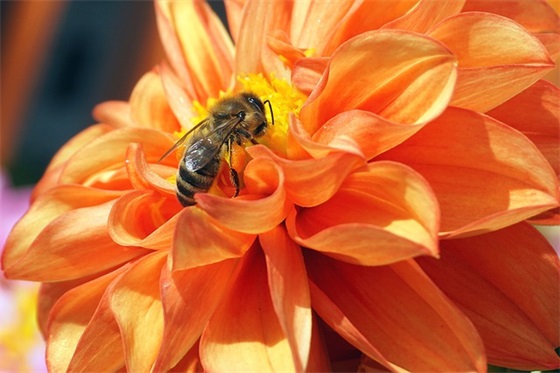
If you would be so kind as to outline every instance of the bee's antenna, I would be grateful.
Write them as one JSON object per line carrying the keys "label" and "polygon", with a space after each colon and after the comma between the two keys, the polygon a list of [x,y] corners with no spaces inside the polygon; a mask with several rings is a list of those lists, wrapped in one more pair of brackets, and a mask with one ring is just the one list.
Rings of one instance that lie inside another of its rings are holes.
{"label": "bee's antenna", "polygon": [[264,104],[268,104],[269,105],[269,109],[271,114],[271,119],[273,126],[274,124],[274,116],[270,100],[266,100],[265,102],[264,100]]}

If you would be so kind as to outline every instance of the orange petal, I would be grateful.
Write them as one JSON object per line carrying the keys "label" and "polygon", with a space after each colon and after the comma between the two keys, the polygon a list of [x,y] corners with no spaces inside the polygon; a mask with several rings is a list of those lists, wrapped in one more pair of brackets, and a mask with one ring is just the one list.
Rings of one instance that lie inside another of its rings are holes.
{"label": "orange petal", "polygon": [[459,74],[455,91],[451,105],[483,112],[487,111],[499,105],[529,86],[546,74],[554,65],[546,50],[536,37],[530,34],[518,24],[506,18],[488,13],[468,12],[449,18],[440,23],[429,32],[430,36],[442,42],[457,56],[459,64]]}
{"label": "orange petal", "polygon": [[279,226],[272,230],[259,236],[260,243],[265,254],[270,292],[274,309],[281,327],[289,342],[294,358],[294,364],[297,371],[304,371],[307,366],[311,343],[312,325],[312,317],[309,290],[306,271],[300,247],[291,240],[284,228]]}
{"label": "orange petal", "polygon": [[159,67],[159,71],[167,101],[175,116],[183,129],[191,129],[194,123],[192,119],[195,114],[195,110],[193,108],[193,103],[196,99],[196,96],[191,96],[184,86],[184,84],[173,72],[166,62],[162,62]]}
{"label": "orange petal", "polygon": [[430,0],[420,0],[411,10],[401,17],[393,21],[387,23],[381,28],[388,29],[400,29],[420,33],[424,33],[432,27],[447,18],[459,13],[463,7],[465,0],[445,2]]}
{"label": "orange petal", "polygon": [[143,257],[130,266],[124,273],[114,280],[108,290],[108,305],[117,322],[121,334],[124,347],[126,366],[129,372],[149,372],[158,354],[163,335],[163,315],[162,300],[160,299],[159,282],[161,271],[168,254],[160,251]]}
{"label": "orange petal", "polygon": [[442,260],[419,259],[419,263],[444,292],[460,307],[476,326],[484,342],[490,364],[523,370],[545,370],[560,368],[560,360],[554,350],[560,343],[560,306],[558,298],[560,291],[560,266],[557,254],[541,234],[528,224],[521,223],[502,230],[470,238],[442,241]]}
{"label": "orange petal", "polygon": [[547,159],[558,176],[560,177],[560,89],[547,81],[541,80],[524,91],[489,112],[489,115],[507,124],[520,131],[535,143],[539,149]]}
{"label": "orange petal", "polygon": [[347,14],[336,27],[336,31],[329,42],[327,47],[323,51],[323,55],[330,55],[339,45],[353,37],[368,31],[378,29],[385,24],[402,16],[418,5],[418,0],[394,0],[392,1],[371,1],[355,2],[354,6],[348,10]]}
{"label": "orange petal", "polygon": [[179,124],[170,107],[165,93],[161,78],[157,72],[152,71],[145,74],[140,79],[133,90],[130,99],[131,118],[136,126],[155,129],[171,133],[180,129]]}
{"label": "orange petal", "polygon": [[403,165],[390,162],[376,162],[369,165],[367,171],[357,172],[348,176],[338,192],[328,201],[321,205],[291,213],[287,219],[288,230],[293,239],[301,245],[324,253],[337,259],[351,263],[365,265],[383,265],[419,255],[438,255],[437,236],[439,219],[437,203],[429,186],[424,179],[411,169]]}
{"label": "orange petal", "polygon": [[135,126],[135,123],[132,121],[130,103],[126,101],[106,101],[95,106],[91,115],[99,122],[110,125],[115,128],[130,127]]}
{"label": "orange petal", "polygon": [[427,125],[414,136],[402,144],[383,154],[382,158],[395,160],[411,166],[426,178],[434,190],[441,208],[442,224],[441,230],[446,234],[456,235],[480,233],[498,229],[510,225],[557,206],[558,188],[556,176],[546,160],[534,145],[524,136],[517,131],[484,115],[457,108],[450,108],[441,117]]}
{"label": "orange petal", "polygon": [[[4,270],[7,277],[43,281],[62,281],[86,276],[116,266],[147,252],[141,248],[123,248],[114,243],[107,233],[107,218],[113,202],[102,203],[103,199],[116,198],[113,193],[104,193],[75,186],[61,186],[44,195],[45,199],[39,198],[26,215],[15,227],[7,241],[3,259]],[[86,260],[94,256],[96,261]],[[36,236],[29,232],[37,232]]]}
{"label": "orange petal", "polygon": [[147,156],[147,161],[151,163],[156,163],[161,156],[170,148],[173,143],[171,136],[156,130],[140,128],[123,128],[108,133],[92,141],[83,147],[70,158],[60,177],[60,183],[70,184],[77,183],[93,183],[99,175],[106,173],[110,176],[109,172],[123,167],[127,149],[130,143],[141,143]]}
{"label": "orange petal", "polygon": [[339,152],[329,154],[325,157],[317,160],[313,159],[294,161],[279,157],[267,148],[263,146],[255,146],[247,149],[249,153],[253,158],[260,157],[267,157],[277,162],[284,171],[286,192],[289,199],[299,206],[309,207],[317,205],[326,201],[337,191],[340,185],[351,171],[360,165],[364,164],[363,159],[355,154]]}
{"label": "orange petal", "polygon": [[137,143],[129,144],[127,151],[126,169],[132,185],[135,189],[154,189],[160,192],[164,195],[171,198],[175,198],[176,192],[176,188],[175,184],[169,181],[170,177],[175,176],[177,169],[176,167],[168,167],[162,164],[154,164],[148,165],[142,145]]}
{"label": "orange petal", "polygon": [[115,243],[124,246],[131,246],[157,250],[171,248],[178,212],[182,209],[176,199],[169,199],[149,191],[137,191],[126,194],[117,200],[112,208],[106,225],[109,234]]}
{"label": "orange petal", "polygon": [[255,1],[246,3],[236,45],[236,55],[235,64],[236,68],[235,75],[264,72],[274,72],[276,77],[282,78],[286,71],[282,62],[278,57],[267,45],[267,37],[275,30],[287,30],[291,15],[293,5],[291,2],[277,1]]}
{"label": "orange petal", "polygon": [[247,165],[244,174],[246,188],[249,194],[239,198],[230,199],[206,193],[198,193],[195,197],[199,207],[225,227],[235,231],[251,234],[257,234],[268,231],[283,221],[292,205],[286,198],[286,192],[284,188],[284,178],[282,170],[273,160],[261,157],[253,160]]}
{"label": "orange petal", "polygon": [[241,25],[242,21],[243,13],[248,2],[247,0],[225,0],[224,2],[226,10],[227,21],[228,27],[235,43],[237,44],[239,32]]}
{"label": "orange petal", "polygon": [[325,322],[348,341],[366,353],[371,358],[392,370],[406,369],[412,371],[486,371],[486,364],[483,345],[476,331],[470,322],[439,290],[414,262],[403,262],[389,266],[368,267],[352,265],[331,259],[317,253],[310,253],[305,260],[313,284],[310,288],[313,307]]}
{"label": "orange petal", "polygon": [[409,124],[424,122],[432,119],[441,113],[447,105],[451,96],[456,76],[455,58],[446,48],[433,40],[420,35],[393,30],[368,32],[350,40],[339,47],[331,58],[328,69],[300,112],[300,118],[308,132],[312,134],[336,114],[353,109],[360,109],[373,112],[393,121]]}
{"label": "orange petal", "polygon": [[240,271],[227,295],[209,321],[202,335],[200,343],[200,356],[202,364],[205,370],[218,372],[229,371],[295,371],[294,357],[288,341],[283,332],[275,312],[267,282],[266,265],[261,253],[256,247],[245,255]]}
{"label": "orange petal", "polygon": [[163,339],[159,354],[153,370],[156,372],[167,371],[174,366],[191,350],[199,338],[211,315],[222,300],[226,290],[230,284],[232,275],[238,260],[225,260],[220,262],[183,271],[175,271],[172,275],[168,267],[164,267],[160,282],[162,303],[164,310],[164,326]]}
{"label": "orange petal", "polygon": [[293,67],[294,62],[305,57],[305,51],[292,45],[286,33],[280,30],[275,30],[277,31],[273,31],[273,35],[267,38],[267,45],[289,68]]}
{"label": "orange petal", "polygon": [[193,268],[207,265],[215,263],[231,258],[237,258],[243,256],[252,244],[255,239],[254,235],[242,233],[225,227],[217,221],[213,219],[204,211],[196,207],[190,207],[184,209],[178,216],[172,250],[172,267],[174,271]]}
{"label": "orange petal", "polygon": [[315,57],[313,58],[303,58],[295,61],[292,71],[291,79],[292,83],[298,90],[306,95],[309,95],[317,85],[328,65],[329,58],[323,57]]}
{"label": "orange petal", "polygon": [[217,97],[220,90],[225,90],[229,85],[232,72],[233,52],[233,46],[227,32],[219,19],[206,2],[181,2],[156,1],[156,13],[161,37],[163,41],[163,45],[171,64],[186,87],[189,97],[194,97],[201,102],[205,102],[210,97]]}
{"label": "orange petal", "polygon": [[[124,267],[86,283],[68,291],[56,302],[51,311],[48,324],[48,336],[46,356],[49,371],[56,372],[66,371],[72,359],[76,352],[76,348],[88,324],[92,318],[106,288],[126,267]],[[118,334],[118,328],[111,315],[105,326],[106,331],[97,337],[108,336],[110,340],[114,342],[113,338],[116,327]],[[120,356],[123,361],[124,355],[119,351],[122,346],[120,342],[107,345],[99,344],[96,348],[110,346],[114,355],[113,359],[117,360]],[[114,364],[113,370],[120,368],[121,364]],[[90,354],[90,360],[95,360],[96,354]],[[108,311],[106,307],[102,311]]]}

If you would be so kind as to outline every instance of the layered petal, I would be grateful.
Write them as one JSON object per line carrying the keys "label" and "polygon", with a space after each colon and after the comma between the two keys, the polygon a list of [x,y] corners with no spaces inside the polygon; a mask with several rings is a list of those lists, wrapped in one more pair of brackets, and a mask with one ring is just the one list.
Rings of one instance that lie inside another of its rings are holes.
{"label": "layered petal", "polygon": [[242,257],[252,244],[255,239],[255,235],[242,233],[224,226],[219,222],[212,218],[204,211],[195,207],[190,208],[186,208],[180,213],[176,222],[176,229],[173,236],[172,257],[172,267],[174,271],[194,268],[208,265],[232,258]]}
{"label": "layered petal", "polygon": [[171,167],[161,164],[148,164],[145,153],[141,144],[134,143],[129,145],[127,150],[126,169],[131,184],[134,189],[146,190],[156,190],[168,197],[174,198],[176,193],[176,185],[169,180],[176,175],[177,171],[175,167]]}
{"label": "layered petal", "polygon": [[108,306],[118,325],[122,338],[127,370],[131,372],[150,372],[159,350],[163,336],[163,315],[162,300],[160,299],[159,284],[160,273],[167,257],[166,252],[156,252],[139,259],[125,272],[113,281],[108,291]]}
{"label": "layered petal", "polygon": [[507,18],[487,13],[469,12],[445,19],[429,31],[428,35],[442,42],[457,56],[459,65],[457,84],[451,104],[460,107],[485,112],[499,105],[531,85],[553,68],[554,64],[546,50],[536,37],[532,35],[519,25]]}
{"label": "layered petal", "polygon": [[136,125],[132,122],[130,103],[126,101],[115,101],[106,101],[95,106],[92,115],[98,122],[111,125],[115,128],[122,128]]}
{"label": "layered petal", "polygon": [[[65,372],[77,352],[81,354],[76,348],[90,321],[94,315],[97,308],[107,287],[126,267],[97,278],[70,290],[60,297],[50,312],[47,329],[48,339],[46,357],[49,370],[55,372]],[[122,364],[117,363],[112,366],[113,370],[119,369],[124,363],[124,356],[122,356],[121,343],[114,338],[115,330],[119,336],[116,323],[110,314],[105,312],[104,316],[110,315],[104,323],[100,323],[97,337],[109,337],[104,344],[96,345],[98,349],[98,354],[89,355],[90,360],[97,360],[90,358],[100,356],[107,352],[105,348],[101,351],[100,347],[111,347],[114,361],[120,359]],[[95,323],[91,323],[92,328],[96,327]],[[106,306],[103,311],[108,311]],[[99,334],[101,330],[105,331]]]}
{"label": "layered petal", "polygon": [[406,166],[390,162],[376,162],[369,165],[367,170],[353,173],[349,175],[336,194],[322,205],[293,212],[288,216],[287,226],[291,236],[300,245],[320,251],[339,260],[360,265],[384,265],[419,255],[438,255],[437,236],[439,220],[438,206],[429,186],[423,178]]}
{"label": "layered petal", "polygon": [[270,159],[262,157],[252,160],[247,166],[244,173],[244,178],[247,194],[239,198],[229,199],[206,193],[200,193],[195,195],[198,206],[225,227],[235,231],[250,234],[257,234],[270,230],[283,221],[292,205],[290,201],[286,199],[286,192],[284,188],[284,174],[278,165]]}
{"label": "layered petal", "polygon": [[310,287],[313,307],[325,322],[348,341],[372,358],[392,371],[406,370],[429,371],[486,371],[486,364],[481,340],[472,324],[443,294],[414,262],[403,262],[389,266],[373,267],[357,266],[330,259],[316,252],[305,256],[310,278],[314,284]]}
{"label": "layered petal", "polygon": [[203,103],[210,97],[217,97],[220,90],[226,89],[229,85],[232,73],[233,51],[233,45],[222,23],[207,3],[196,1],[156,1],[156,12],[159,30],[168,59],[183,84],[189,97]]}
{"label": "layered petal", "polygon": [[364,33],[341,45],[332,56],[327,70],[301,110],[300,118],[307,131],[312,134],[336,114],[353,109],[359,109],[376,113],[389,120],[407,124],[419,123],[431,120],[440,114],[447,105],[452,93],[455,80],[455,57],[442,45],[430,39],[416,34],[390,30]]}
{"label": "layered petal", "polygon": [[277,317],[268,287],[266,265],[261,253],[255,248],[244,256],[242,265],[233,285],[229,290],[227,295],[210,319],[203,333],[200,343],[200,356],[202,364],[207,371],[295,371],[294,355]]}
{"label": "layered petal", "polygon": [[560,360],[554,349],[560,345],[560,305],[558,297],[560,293],[560,266],[557,253],[537,230],[525,223],[521,223],[502,230],[466,239],[446,240],[442,242],[442,255],[440,260],[419,259],[419,263],[436,283],[463,311],[475,325],[485,344],[490,363],[521,370],[547,370],[560,368]]}
{"label": "layered petal", "polygon": [[237,265],[238,260],[225,260],[220,262],[185,270],[171,272],[168,266],[163,269],[160,281],[161,297],[164,313],[164,327],[162,344],[153,371],[166,371],[178,364],[183,357],[191,353],[209,319],[222,300],[230,284],[232,276]]}
{"label": "layered petal", "polygon": [[465,0],[445,2],[430,0],[420,0],[413,8],[404,15],[393,21],[387,23],[381,28],[388,29],[401,29],[414,32],[425,33],[432,27],[445,19],[457,14],[462,10]]}
{"label": "layered petal", "polygon": [[519,132],[487,116],[466,110],[454,108],[450,108],[442,116],[425,127],[414,136],[402,144],[383,154],[381,158],[395,160],[410,165],[427,179],[436,194],[441,210],[441,231],[445,234],[457,235],[474,234],[497,229],[510,225],[557,206],[558,192],[557,178],[545,159],[532,142]]}
{"label": "layered petal", "polygon": [[312,322],[311,304],[306,271],[300,247],[291,240],[284,227],[280,226],[271,231],[261,235],[259,239],[265,255],[270,293],[274,309],[281,327],[288,340],[293,354],[296,371],[304,371],[308,364],[308,360],[311,348]]}

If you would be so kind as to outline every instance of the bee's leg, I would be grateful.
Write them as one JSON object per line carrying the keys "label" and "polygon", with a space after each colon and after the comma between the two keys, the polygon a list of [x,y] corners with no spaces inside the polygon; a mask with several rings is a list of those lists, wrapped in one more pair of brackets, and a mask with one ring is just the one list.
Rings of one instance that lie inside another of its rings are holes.
{"label": "bee's leg", "polygon": [[233,143],[235,138],[231,135],[228,139],[227,144],[228,157],[229,157],[228,161],[230,174],[230,179],[235,189],[234,197],[238,196],[239,192],[239,177],[237,172],[232,166],[232,153]]}

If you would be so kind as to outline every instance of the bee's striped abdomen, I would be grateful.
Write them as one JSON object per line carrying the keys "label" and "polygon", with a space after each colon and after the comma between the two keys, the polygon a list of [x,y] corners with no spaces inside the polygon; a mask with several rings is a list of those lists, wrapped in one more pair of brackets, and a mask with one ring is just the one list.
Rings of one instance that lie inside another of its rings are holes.
{"label": "bee's striped abdomen", "polygon": [[212,160],[199,170],[193,171],[188,170],[185,164],[185,159],[183,158],[180,164],[177,177],[177,196],[181,204],[185,207],[196,204],[194,197],[195,193],[207,192],[212,185],[219,171],[221,160],[221,155],[217,154]]}

